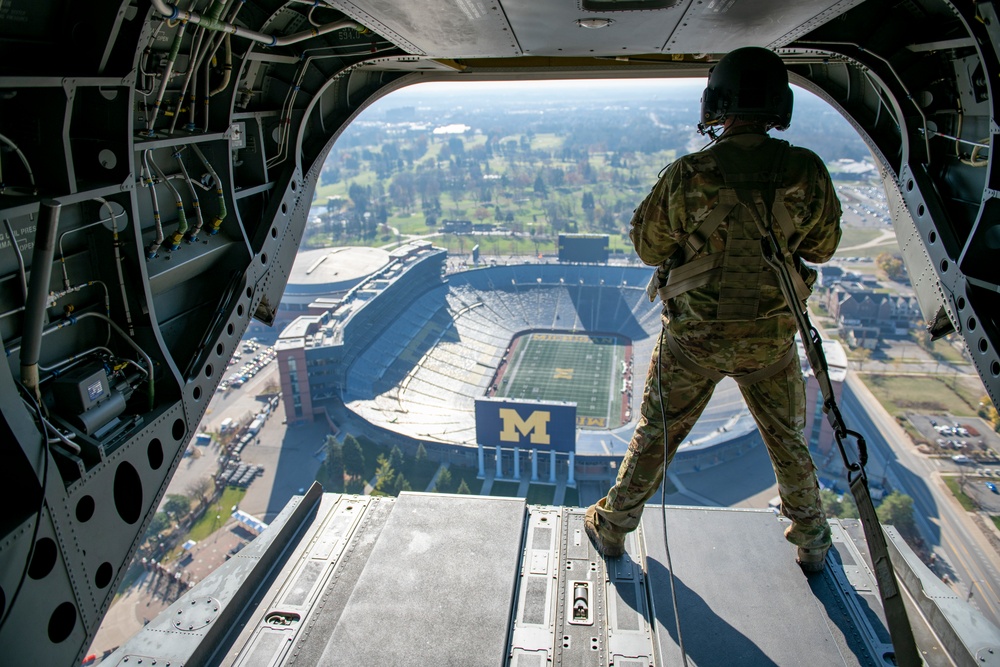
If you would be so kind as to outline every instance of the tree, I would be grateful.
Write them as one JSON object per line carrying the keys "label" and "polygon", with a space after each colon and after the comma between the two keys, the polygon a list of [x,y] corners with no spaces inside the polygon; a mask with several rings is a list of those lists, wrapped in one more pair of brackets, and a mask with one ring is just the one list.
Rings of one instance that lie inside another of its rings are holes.
{"label": "tree", "polygon": [[147,531],[147,536],[154,536],[159,534],[170,527],[170,519],[165,512],[161,511],[156,513],[151,521],[151,522]]}
{"label": "tree", "polygon": [[419,464],[424,462],[427,458],[427,454],[425,449],[422,443],[419,443],[415,456],[415,462]]}
{"label": "tree", "polygon": [[462,479],[457,489],[456,493],[466,495],[471,495],[471,491],[464,479]]}
{"label": "tree", "polygon": [[916,527],[913,512],[913,500],[910,496],[894,491],[882,500],[882,502],[876,510],[879,521],[884,524],[895,526],[904,537],[908,536],[912,537],[916,535]]}
{"label": "tree", "polygon": [[344,467],[347,474],[356,479],[364,474],[365,460],[360,444],[354,436],[349,434],[344,438],[343,449],[343,457]]}
{"label": "tree", "polygon": [[878,268],[886,274],[887,278],[894,281],[898,281],[905,278],[905,268],[901,258],[895,255],[888,253],[881,253],[876,258],[876,264]]}
{"label": "tree", "polygon": [[167,500],[164,504],[162,511],[175,520],[179,520],[185,516],[190,510],[190,500],[185,496],[178,494],[171,494],[167,496]]}
{"label": "tree", "polygon": [[210,494],[214,489],[214,484],[211,479],[206,478],[202,478],[189,486],[187,490],[189,496],[197,496],[202,504],[207,504]]}
{"label": "tree", "polygon": [[398,446],[394,445],[389,456],[389,463],[391,467],[397,470],[402,469],[405,461],[404,456]]}
{"label": "tree", "polygon": [[535,195],[543,197],[546,195],[547,189],[541,174],[538,174],[535,179],[533,188]]}
{"label": "tree", "polygon": [[377,462],[375,491],[384,494],[389,495],[392,490],[392,486],[396,476],[396,472],[391,465],[389,459],[382,455],[378,455]]}
{"label": "tree", "polygon": [[343,451],[343,447],[332,435],[328,435],[325,444],[326,456],[322,468],[323,478],[320,482],[331,492],[342,492],[344,489],[344,478],[345,468]]}
{"label": "tree", "polygon": [[434,491],[441,493],[450,493],[453,489],[453,483],[451,474],[448,468],[444,468],[439,473],[435,484]]}
{"label": "tree", "polygon": [[991,425],[996,432],[1000,432],[1000,414],[992,403],[990,397],[984,395],[979,402],[979,407],[977,414]]}
{"label": "tree", "polygon": [[392,484],[392,496],[398,496],[401,491],[411,491],[412,487],[401,471],[395,477]]}
{"label": "tree", "polygon": [[858,514],[857,509],[852,497],[847,494],[839,496],[833,491],[829,489],[821,489],[820,495],[827,518],[858,518]]}

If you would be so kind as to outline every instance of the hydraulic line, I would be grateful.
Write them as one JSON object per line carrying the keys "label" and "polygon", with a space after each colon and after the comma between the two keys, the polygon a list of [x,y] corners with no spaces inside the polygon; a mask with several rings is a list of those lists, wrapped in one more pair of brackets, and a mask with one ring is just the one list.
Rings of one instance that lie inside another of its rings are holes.
{"label": "hydraulic line", "polygon": [[[177,120],[181,112],[185,96],[192,82],[192,78],[196,79],[197,65],[202,44],[207,34],[207,30],[200,26],[193,41],[188,63],[186,75],[179,94],[173,116],[167,133],[172,135],[175,129]],[[193,107],[196,101],[193,89],[189,99],[189,112]],[[208,10],[210,14],[216,12],[216,5],[220,5],[218,11],[221,11],[221,2],[216,2]],[[193,130],[192,125],[187,128]]]}
{"label": "hydraulic line", "polygon": [[211,57],[206,57],[204,61],[201,80],[202,90],[203,123],[202,131],[206,133],[209,131],[210,109],[210,71]]}
{"label": "hydraulic line", "polygon": [[192,199],[192,203],[196,218],[196,224],[186,233],[185,238],[190,242],[194,242],[198,240],[198,234],[203,226],[204,222],[197,190],[187,171],[180,152],[180,150],[173,155],[177,161],[184,179],[188,186]]}
{"label": "hydraulic line", "polygon": [[226,34],[223,41],[225,46],[224,50],[223,71],[223,78],[219,85],[212,89],[209,93],[209,97],[217,95],[225,90],[230,83],[232,71],[232,59],[231,36]]}
{"label": "hydraulic line", "polygon": [[155,183],[152,176],[152,171],[148,164],[148,155],[150,150],[143,151],[143,165],[141,170],[141,174],[150,192],[154,220],[156,235],[155,239],[146,250],[146,256],[147,260],[151,260],[157,256],[157,252],[164,241],[164,237],[158,201],[155,190]]}
{"label": "hydraulic line", "polygon": [[[169,180],[163,172],[150,154],[147,160],[160,179],[170,190],[173,194],[175,199],[178,218],[178,227],[176,232],[171,235],[168,250],[175,251],[179,249],[181,241],[188,228],[183,200],[179,192]],[[152,152],[147,150],[147,154]]]}
{"label": "hydraulic line", "polygon": [[163,0],[152,0],[153,6],[162,14],[172,20],[188,21],[212,31],[227,33],[248,39],[269,46],[286,46],[344,28],[354,28],[361,27],[356,22],[349,20],[342,20],[289,35],[280,37],[257,32],[219,20],[208,15],[201,15],[193,11],[184,11],[168,4]]}
{"label": "hydraulic line", "polygon": [[124,207],[121,214],[116,215],[110,203],[102,198],[96,198],[101,204],[107,208],[111,216],[112,230],[112,238],[116,267],[121,293],[124,312],[130,336],[134,336],[134,330],[128,300],[123,272],[122,261],[120,250],[121,244],[118,237],[117,217],[125,215]]}
{"label": "hydraulic line", "polygon": [[41,350],[41,340],[55,248],[56,235],[61,208],[61,203],[54,200],[45,200],[40,203],[40,215],[35,237],[35,243],[32,256],[31,273],[28,288],[22,337],[23,345],[20,358],[22,384],[35,399],[40,402],[38,363]]}
{"label": "hydraulic line", "polygon": [[[15,143],[4,135],[0,134],[0,140],[8,145],[19,157],[28,175],[31,185],[32,194],[37,194],[37,189],[33,172],[27,159],[24,154]],[[5,193],[6,187],[3,181],[2,172],[2,161],[0,161],[0,194]]]}
{"label": "hydraulic line", "polygon": [[148,135],[152,136],[154,132],[154,126],[164,98],[182,42],[187,22],[182,22],[175,35],[161,79],[160,84],[150,117],[147,126],[147,131]]}
{"label": "hydraulic line", "polygon": [[223,194],[222,182],[218,175],[210,163],[196,144],[192,144],[191,147],[213,179],[215,185],[218,204],[218,209],[214,218],[209,226],[209,234],[213,235],[217,234],[222,223],[225,219],[227,215],[224,192]]}

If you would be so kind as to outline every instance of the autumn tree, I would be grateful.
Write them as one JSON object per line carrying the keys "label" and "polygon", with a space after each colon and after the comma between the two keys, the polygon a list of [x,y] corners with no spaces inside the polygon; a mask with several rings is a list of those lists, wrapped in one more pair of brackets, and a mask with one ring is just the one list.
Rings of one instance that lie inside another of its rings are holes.
{"label": "autumn tree", "polygon": [[890,253],[881,253],[876,258],[876,265],[885,274],[888,279],[895,281],[899,281],[905,277],[905,268],[901,258]]}

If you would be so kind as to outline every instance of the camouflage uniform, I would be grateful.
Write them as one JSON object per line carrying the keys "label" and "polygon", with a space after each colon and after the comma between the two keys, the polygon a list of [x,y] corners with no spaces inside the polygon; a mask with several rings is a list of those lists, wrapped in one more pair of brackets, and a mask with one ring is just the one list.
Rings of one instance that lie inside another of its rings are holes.
{"label": "camouflage uniform", "polygon": [[[664,474],[663,411],[668,425],[667,465],[709,402],[717,380],[693,371],[681,364],[664,337],[671,336],[681,351],[701,367],[735,377],[772,365],[793,347],[796,324],[778,287],[764,283],[755,290],[757,315],[751,319],[719,319],[720,283],[716,281],[668,299],[663,310],[664,327],[647,375],[639,421],[613,488],[596,506],[598,530],[613,542],[638,525],[644,504],[656,491]],[[785,534],[788,540],[799,547],[814,548],[830,544],[830,536],[819,496],[815,469],[803,433],[805,421],[805,383],[795,354],[793,361],[772,376],[740,387],[759,428],[773,464],[782,501],[782,512],[793,522]],[[675,255],[690,235],[718,204],[723,175],[712,151],[702,151],[682,158],[672,164],[634,215],[630,236],[640,258],[648,265],[660,265]],[[829,261],[840,240],[840,205],[829,176],[819,157],[804,148],[788,148],[777,187],[784,188],[784,202],[796,231],[785,241],[796,257],[813,262]],[[746,149],[755,157],[778,143],[756,127],[730,128],[718,142],[719,147]],[[702,254],[725,252],[728,230],[741,223],[734,211],[705,242]],[[801,268],[810,284],[815,272]]]}

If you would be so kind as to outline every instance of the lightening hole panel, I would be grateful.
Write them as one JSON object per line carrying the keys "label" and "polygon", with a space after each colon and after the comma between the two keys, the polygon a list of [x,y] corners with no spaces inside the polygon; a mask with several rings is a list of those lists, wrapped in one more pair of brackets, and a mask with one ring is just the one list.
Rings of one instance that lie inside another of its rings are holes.
{"label": "lightening hole panel", "polygon": [[158,438],[154,438],[150,442],[147,448],[147,456],[150,467],[153,470],[158,470],[162,464],[164,459],[164,455],[161,442]]}
{"label": "lightening hole panel", "polygon": [[85,523],[93,517],[96,507],[94,499],[89,495],[84,495],[78,500],[75,511],[77,520],[81,523]]}
{"label": "lightening hole panel", "polygon": [[143,491],[141,479],[135,468],[128,462],[121,462],[116,470],[113,485],[113,494],[116,510],[123,521],[130,525],[136,524],[141,516]]}
{"label": "lightening hole panel", "polygon": [[28,575],[33,579],[38,580],[43,578],[50,574],[56,564],[58,552],[55,542],[50,538],[44,537],[36,541],[28,571]]}
{"label": "lightening hole panel", "polygon": [[48,627],[48,634],[49,640],[53,643],[60,643],[69,637],[75,627],[77,612],[74,605],[70,602],[65,602],[56,607],[49,620]]}

